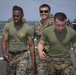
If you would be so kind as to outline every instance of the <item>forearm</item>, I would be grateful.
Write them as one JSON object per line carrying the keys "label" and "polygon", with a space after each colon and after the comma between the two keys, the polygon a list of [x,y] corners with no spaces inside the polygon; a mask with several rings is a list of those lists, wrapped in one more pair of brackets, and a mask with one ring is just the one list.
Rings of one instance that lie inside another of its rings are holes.
{"label": "forearm", "polygon": [[33,45],[28,48],[30,48],[30,52],[31,58],[33,63],[35,63],[35,48],[34,50],[35,46]]}
{"label": "forearm", "polygon": [[76,59],[76,49],[74,47],[74,53]]}
{"label": "forearm", "polygon": [[7,41],[2,41],[2,51],[4,55],[7,51]]}
{"label": "forearm", "polygon": [[38,45],[38,51],[40,54],[42,50],[43,52],[43,48],[44,44],[40,41]]}

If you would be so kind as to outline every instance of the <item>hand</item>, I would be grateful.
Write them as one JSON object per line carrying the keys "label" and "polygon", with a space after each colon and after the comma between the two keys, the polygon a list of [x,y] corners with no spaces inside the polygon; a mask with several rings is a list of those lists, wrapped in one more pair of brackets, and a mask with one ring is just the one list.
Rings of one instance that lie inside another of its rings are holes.
{"label": "hand", "polygon": [[3,56],[4,60],[7,61],[8,61],[8,53],[4,53]]}
{"label": "hand", "polygon": [[42,60],[46,60],[46,55],[44,51],[40,51],[39,54],[40,59]]}
{"label": "hand", "polygon": [[32,75],[36,74],[35,73],[35,63],[32,63],[31,66]]}

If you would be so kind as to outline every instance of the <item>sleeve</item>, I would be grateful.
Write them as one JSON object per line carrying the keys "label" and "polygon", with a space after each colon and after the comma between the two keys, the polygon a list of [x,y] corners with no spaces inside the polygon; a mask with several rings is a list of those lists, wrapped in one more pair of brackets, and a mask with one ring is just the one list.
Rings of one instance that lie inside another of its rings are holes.
{"label": "sleeve", "polygon": [[47,42],[46,30],[45,32],[45,29],[42,33],[40,40],[45,41],[43,42]]}
{"label": "sleeve", "polygon": [[34,38],[34,33],[32,28],[30,27],[28,30],[28,38]]}
{"label": "sleeve", "polygon": [[76,42],[76,34],[75,30],[72,38],[71,40],[73,44],[74,43]]}
{"label": "sleeve", "polygon": [[8,27],[9,23],[6,23],[4,27],[4,29],[3,34],[7,34],[8,36],[9,33],[9,29],[8,31],[9,27],[9,25]]}

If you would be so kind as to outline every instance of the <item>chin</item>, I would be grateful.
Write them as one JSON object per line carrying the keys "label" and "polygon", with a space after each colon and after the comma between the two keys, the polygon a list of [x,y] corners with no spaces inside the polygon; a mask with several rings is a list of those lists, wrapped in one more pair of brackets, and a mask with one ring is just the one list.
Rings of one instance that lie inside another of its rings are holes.
{"label": "chin", "polygon": [[47,18],[42,18],[44,20]]}
{"label": "chin", "polygon": [[59,30],[59,32],[62,32],[64,30]]}

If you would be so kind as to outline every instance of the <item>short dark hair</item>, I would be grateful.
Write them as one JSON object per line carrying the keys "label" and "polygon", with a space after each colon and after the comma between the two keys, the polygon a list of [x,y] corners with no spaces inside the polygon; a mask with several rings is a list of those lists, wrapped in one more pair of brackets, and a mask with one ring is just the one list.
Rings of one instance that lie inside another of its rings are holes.
{"label": "short dark hair", "polygon": [[61,21],[63,21],[68,18],[67,17],[63,12],[57,12],[54,16],[54,21],[57,19]]}
{"label": "short dark hair", "polygon": [[15,10],[21,11],[22,15],[23,13],[23,9],[20,7],[15,5],[13,8],[13,11],[17,11]]}
{"label": "short dark hair", "polygon": [[16,4],[14,7],[13,5],[13,10],[18,7]]}
{"label": "short dark hair", "polygon": [[50,12],[51,8],[48,4],[42,4],[39,8],[40,11],[40,8],[48,7],[48,8]]}

